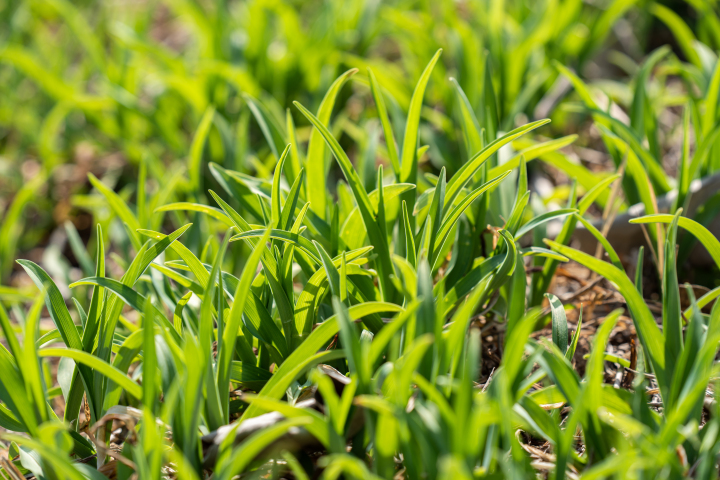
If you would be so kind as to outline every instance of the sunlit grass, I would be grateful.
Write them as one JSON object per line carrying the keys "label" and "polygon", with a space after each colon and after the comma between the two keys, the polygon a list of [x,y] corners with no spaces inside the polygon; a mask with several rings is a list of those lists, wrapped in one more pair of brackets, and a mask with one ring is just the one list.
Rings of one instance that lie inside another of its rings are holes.
{"label": "sunlit grass", "polygon": [[[24,184],[16,178],[0,226],[0,276],[14,285],[0,288],[0,444],[9,452],[0,465],[2,478],[124,479],[343,478],[717,478],[720,411],[710,395],[719,372],[714,361],[720,339],[719,287],[698,299],[679,273],[693,243],[699,243],[720,269],[720,242],[706,226],[718,197],[696,212],[691,210],[692,182],[712,177],[720,168],[718,106],[720,66],[708,29],[718,22],[710,6],[694,34],[675,13],[659,5],[633,10],[632,2],[612,1],[603,9],[575,1],[509,5],[428,6],[409,12],[401,5],[328,2],[317,11],[279,1],[227,6],[170,1],[170,11],[191,27],[194,48],[173,46],[153,40],[151,8],[128,18],[94,20],[90,12],[114,13],[113,7],[78,7],[61,0],[16,7],[16,32],[38,32],[31,42],[7,41],[0,56],[13,80],[30,81],[42,93],[27,105],[35,126],[13,124],[18,137],[2,141],[7,152],[36,154],[40,173]],[[52,204],[54,187],[73,147],[90,142],[98,155],[120,152],[128,172],[97,169],[66,199],[75,211],[92,215],[92,228],[79,231],[71,221],[62,225],[72,264],[50,239],[40,262],[22,258],[55,227],[27,222],[26,212]],[[616,89],[583,77],[583,69],[602,49],[616,21],[657,16],[677,38],[685,62],[664,46],[648,54]],[[626,249],[605,239],[613,217],[639,203],[646,213],[630,222],[645,225],[658,302],[646,301],[642,248],[630,266]],[[615,310],[578,309],[577,297],[552,294],[559,266],[570,261],[603,278]],[[532,177],[547,169],[570,179],[552,201],[537,197]],[[631,360],[609,351],[612,329],[626,319],[635,326]],[[58,36],[74,46],[49,64],[41,42],[58,23]],[[578,144],[608,153],[604,170],[576,160],[571,149]],[[602,246],[596,256],[571,247],[575,230],[585,230]],[[372,50],[384,41],[395,41],[403,61],[393,62]],[[561,87],[566,90],[544,119],[534,114]],[[606,380],[606,362],[617,363],[625,374],[614,384]],[[258,25],[281,19],[278,36],[269,39]],[[667,169],[667,151],[679,147],[677,165]],[[489,342],[498,346],[501,359],[487,356]],[[582,336],[587,363],[577,363]],[[11,94],[2,105],[17,105],[21,98]],[[549,224],[559,227],[552,239],[546,238]],[[678,120],[669,133],[664,115]],[[315,29],[304,28],[308,17],[318,20]]]}

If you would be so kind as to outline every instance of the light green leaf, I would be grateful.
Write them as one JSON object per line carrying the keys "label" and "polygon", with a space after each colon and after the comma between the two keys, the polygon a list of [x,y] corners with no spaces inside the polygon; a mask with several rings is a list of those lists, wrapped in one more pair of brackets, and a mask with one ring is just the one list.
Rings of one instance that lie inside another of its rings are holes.
{"label": "light green leaf", "polygon": [[[327,198],[325,154],[325,143],[323,139],[324,135],[317,127],[312,130],[309,141],[307,157],[305,165],[307,173],[307,199],[311,204],[311,208],[321,219],[326,219]],[[345,72],[333,82],[321,103],[317,115],[317,121],[324,127],[329,127],[331,114],[338,94],[344,83],[350,79],[358,70],[353,68]]]}
{"label": "light green leaf", "polygon": [[[705,227],[692,219],[685,217],[679,217],[678,222],[679,226],[689,231],[704,245],[715,262],[718,267],[720,267],[720,241]],[[630,223],[672,223],[675,215],[665,214],[657,214],[655,215],[648,215],[630,220]]]}
{"label": "light green leaf", "polygon": [[65,357],[87,366],[93,369],[93,371],[98,372],[114,382],[129,394],[139,400],[142,398],[142,387],[133,381],[120,370],[112,365],[105,362],[93,355],[83,351],[74,349],[46,348],[38,351],[39,357]]}

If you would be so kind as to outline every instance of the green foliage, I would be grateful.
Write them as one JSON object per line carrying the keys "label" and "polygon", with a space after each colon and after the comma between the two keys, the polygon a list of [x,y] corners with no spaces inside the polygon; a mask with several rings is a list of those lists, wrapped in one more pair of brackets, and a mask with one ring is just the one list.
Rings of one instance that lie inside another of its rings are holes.
{"label": "green foliage", "polygon": [[[718,101],[720,97],[719,22],[711,6],[691,2],[704,15],[695,32],[665,6],[627,1],[458,2],[410,5],[398,2],[167,2],[166,8],[191,39],[192,48],[156,41],[154,10],[143,4],[132,15],[114,4],[76,5],[64,0],[37,0],[0,8],[12,34],[2,34],[0,69],[9,93],[0,100],[0,122],[5,128],[7,111],[26,106],[32,120],[12,120],[11,135],[0,138],[5,153],[36,149],[39,173],[13,192],[0,224],[0,276],[27,286],[0,287],[0,445],[9,452],[0,465],[0,476],[47,478],[309,478],[533,478],[540,469],[547,478],[716,478],[720,446],[720,410],[705,395],[716,379],[720,320],[719,287],[696,300],[692,287],[681,286],[683,249],[698,240],[720,269],[720,243],[700,220],[683,216],[692,203],[692,183],[720,171]],[[89,137],[98,153],[120,152],[137,176],[87,174],[86,190],[73,191],[72,207],[90,214],[97,227],[88,232],[69,222],[62,226],[78,268],[56,261],[13,260],[40,239],[43,226],[24,225],[23,212],[49,205],[41,190],[53,185],[69,152]],[[605,380],[605,362],[632,365],[607,347],[624,310],[618,309],[569,323],[576,298],[550,294],[559,264],[571,260],[603,277],[624,301],[637,333],[632,384],[616,388]],[[633,80],[614,89],[582,75],[619,20],[656,18],[670,29],[687,63],[663,47],[628,65]],[[630,223],[652,224],[648,235],[660,284],[661,328],[643,292],[643,249],[631,278],[618,245],[612,245],[591,214],[603,210],[603,219],[641,203],[646,213]],[[588,139],[568,124],[582,117],[593,123],[613,170],[603,173],[573,160],[567,147]],[[677,176],[666,173],[663,113],[684,105]],[[548,198],[537,195],[534,181],[548,166],[572,179]],[[594,256],[569,246],[579,227],[596,239],[604,254]],[[72,47],[49,59],[52,34]],[[488,327],[492,325],[500,358],[488,356]],[[681,78],[688,90],[674,98],[670,75]],[[667,194],[675,214],[663,214],[657,198]],[[387,44],[399,49],[400,62],[380,53]],[[565,100],[554,97],[567,81],[574,91]],[[20,87],[42,91],[26,103]],[[549,100],[563,105],[538,118]],[[584,369],[574,361],[589,343]],[[541,245],[552,224],[559,233]],[[537,444],[544,444],[543,462],[537,462]],[[593,327],[592,340],[580,340]]]}

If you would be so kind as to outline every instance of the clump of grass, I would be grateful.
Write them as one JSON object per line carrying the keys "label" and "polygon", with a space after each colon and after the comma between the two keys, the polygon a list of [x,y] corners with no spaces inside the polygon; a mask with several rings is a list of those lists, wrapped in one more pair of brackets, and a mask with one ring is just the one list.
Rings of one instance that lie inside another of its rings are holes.
{"label": "clump of grass", "polygon": [[[392,5],[327,3],[323,12],[330,20],[305,28],[314,11],[282,2],[250,2],[235,17],[233,7],[170,1],[170,9],[191,24],[197,48],[170,47],[151,39],[152,9],[135,14],[133,23],[110,23],[114,7],[100,5],[97,28],[91,28],[86,11],[63,0],[45,0],[14,6],[13,32],[36,32],[31,41],[11,39],[0,52],[11,85],[0,104],[27,113],[2,140],[3,152],[35,153],[38,175],[17,188],[0,225],[0,277],[9,278],[20,245],[25,252],[54,227],[22,218],[28,209],[49,210],[54,198],[43,190],[56,181],[73,146],[90,139],[97,153],[120,152],[133,167],[128,178],[99,168],[64,202],[92,216],[94,228],[82,230],[69,221],[62,226],[75,268],[61,254],[54,234],[41,262],[17,260],[14,287],[0,287],[0,445],[9,452],[0,461],[2,478],[329,478],[717,478],[720,412],[714,399],[720,326],[719,287],[698,298],[678,273],[696,241],[720,268],[720,242],[702,224],[716,215],[717,195],[698,208],[691,184],[717,175],[719,64],[716,14],[711,7],[693,4],[702,14],[695,35],[679,16],[661,5],[614,1],[602,8],[580,2],[426,5],[410,13]],[[658,18],[675,36],[686,62],[662,46],[639,63],[615,51],[609,58],[630,74],[628,83],[592,82],[582,73],[623,15]],[[632,273],[623,246],[608,241],[615,215],[638,203],[645,212],[630,223],[647,225],[648,259],[641,249]],[[566,297],[557,290],[559,266],[570,261],[603,278]],[[552,169],[571,179],[542,200],[532,193],[533,177]],[[608,152],[606,169],[575,161],[569,151],[577,144]],[[633,325],[629,360],[612,349],[612,334],[618,324]],[[660,281],[655,306],[643,295],[643,261]],[[569,246],[579,228],[599,243],[595,257]],[[42,51],[51,32],[77,50]],[[578,296],[600,284],[608,308]],[[396,45],[403,62],[389,62],[375,51]],[[30,102],[21,94],[28,78],[43,92]],[[591,121],[598,139],[573,125]],[[667,151],[679,151],[677,165],[668,170]],[[279,20],[275,33],[255,27]],[[607,363],[619,365],[608,382]],[[550,223],[560,231],[546,240]],[[72,79],[56,72],[74,70]]]}
{"label": "clump of grass", "polygon": [[[370,69],[367,76],[391,162],[387,174],[381,165],[372,184],[363,180],[331,128],[332,104],[356,70],[349,70],[334,82],[315,113],[298,102],[287,118],[286,146],[267,133],[268,148],[278,159],[266,176],[252,177],[211,162],[208,170],[221,189],[203,189],[202,154],[215,113],[208,111],[193,138],[188,174],[174,175],[152,193],[147,187],[148,164],[143,161],[134,206],[92,175],[89,180],[99,195],[93,201],[113,214],[97,226],[94,261],[76,240],[71,245],[91,275],[71,284],[74,302],[69,309],[58,286],[40,266],[26,259],[18,262],[39,290],[29,311],[12,308],[20,333],[0,305],[0,326],[9,346],[0,348],[0,424],[9,454],[2,466],[5,477],[84,478],[232,478],[242,474],[335,478],[419,478],[530,477],[540,470],[554,477],[717,476],[719,417],[715,403],[703,417],[705,393],[717,369],[713,362],[720,339],[720,306],[707,315],[700,309],[718,294],[716,290],[696,302],[689,288],[690,308],[681,312],[675,249],[679,227],[688,230],[720,261],[720,243],[700,224],[680,215],[651,214],[635,221],[657,224],[662,250],[662,330],[642,297],[642,275],[629,278],[612,246],[582,216],[620,176],[610,176],[580,196],[574,188],[566,208],[535,215],[530,208],[527,161],[566,146],[574,137],[534,144],[502,163],[497,152],[549,123],[543,119],[494,136],[483,130],[457,81],[453,85],[462,115],[461,129],[471,155],[451,176],[445,167],[435,176],[421,168],[425,147],[418,147],[423,98],[440,50],[421,75],[410,102],[402,141],[395,142],[382,85]],[[558,263],[571,259],[607,278],[624,298],[638,336],[633,383],[621,390],[604,383],[604,364],[609,337],[623,311],[618,309],[601,318],[582,378],[572,366],[582,322],[571,337],[562,300],[550,295],[552,342],[530,338],[548,315],[539,307]],[[503,329],[502,361],[483,386],[478,384],[483,347],[477,312]],[[578,221],[591,230],[607,251],[609,263],[566,246]],[[564,220],[564,231],[553,241],[522,248],[519,240],[551,220]],[[294,138],[296,118],[312,125],[306,148]],[[343,176],[335,187],[327,180],[331,159]],[[42,307],[47,308],[54,328],[40,333]],[[253,114],[261,126],[269,124],[268,113],[258,104]],[[528,256],[546,263],[528,276]],[[159,228],[177,223],[180,227],[167,236]],[[547,446],[540,462],[533,442]],[[61,357],[55,377],[48,370]],[[661,409],[648,401],[659,395]],[[110,265],[125,273],[111,276]],[[60,414],[52,406],[62,397]]]}

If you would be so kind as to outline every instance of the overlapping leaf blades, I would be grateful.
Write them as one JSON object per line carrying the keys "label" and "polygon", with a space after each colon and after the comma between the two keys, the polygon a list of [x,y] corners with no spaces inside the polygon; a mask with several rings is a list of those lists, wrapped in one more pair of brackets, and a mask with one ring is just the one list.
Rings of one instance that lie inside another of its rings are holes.
{"label": "overlapping leaf blades", "polygon": [[[232,478],[248,470],[267,471],[261,460],[281,456],[298,479],[315,467],[276,447],[314,448],[323,452],[324,477],[394,478],[397,457],[407,478],[527,477],[534,474],[520,431],[547,442],[553,452],[555,479],[581,470],[588,476],[631,471],[688,473],[690,468],[676,453],[681,447],[698,466],[714,461],[719,417],[713,417],[699,435],[692,430],[700,419],[720,335],[720,306],[705,316],[691,294],[690,319],[681,317],[675,253],[678,226],[690,231],[718,260],[720,245],[702,226],[680,214],[646,216],[636,221],[670,223],[654,240],[663,239],[663,331],[643,299],[640,274],[633,283],[612,247],[583,215],[616,177],[609,177],[577,201],[577,190],[570,195],[567,208],[531,215],[527,160],[552,154],[574,138],[530,146],[508,163],[498,163],[499,151],[549,121],[541,119],[503,134],[499,128],[492,84],[485,84],[486,107],[479,122],[459,84],[455,87],[464,109],[462,126],[469,160],[419,180],[422,100],[440,51],[424,71],[411,99],[401,153],[397,153],[380,80],[367,73],[386,140],[392,175],[378,167],[372,192],[332,130],[332,104],[354,69],[334,82],[316,116],[300,104],[295,104],[311,125],[307,155],[296,142],[292,113],[285,133],[262,102],[246,97],[277,164],[255,178],[215,165],[210,168],[225,194],[207,192],[218,207],[203,204],[201,154],[216,115],[206,109],[191,150],[188,198],[172,199],[160,192],[147,197],[144,180],[137,193],[136,208],[94,176],[90,181],[125,228],[126,241],[136,253],[112,257],[125,273],[116,281],[106,271],[106,246],[99,228],[94,276],[74,282],[76,315],[72,315],[59,288],[42,268],[28,260],[20,262],[41,292],[28,314],[19,318],[24,328],[21,344],[5,310],[0,308],[0,323],[9,348],[0,347],[0,426],[29,436],[3,435],[19,453],[12,464],[49,478],[95,478],[110,459],[103,447],[111,432],[97,429],[99,437],[83,436],[79,412],[84,397],[91,424],[121,415],[134,441],[120,442],[124,462],[116,467],[117,478],[162,478],[168,466],[182,478]],[[621,310],[601,318],[582,380],[572,365],[582,326],[580,319],[571,338],[564,305],[556,296],[549,296],[549,318],[538,306],[558,263],[570,258],[612,281],[626,301],[640,341],[634,390],[615,390],[602,381],[606,347]],[[593,108],[609,148],[622,149],[653,176],[653,185],[634,184],[648,208],[652,206],[652,192],[666,187],[640,141],[644,125],[634,114],[632,132]],[[476,385],[482,361],[482,337],[476,321],[489,319],[503,326],[503,359],[484,386]],[[566,246],[578,221],[608,250],[609,263]],[[521,249],[522,237],[550,221],[566,219],[558,240],[546,242],[555,252],[535,246]],[[164,211],[195,220],[167,236],[148,228],[162,225],[153,215]],[[344,178],[333,195],[326,183],[325,144],[335,158]],[[659,387],[662,415],[647,408],[645,367]],[[58,367],[58,387],[50,387],[44,358],[72,359]],[[546,319],[552,324],[552,342],[535,342],[529,336]],[[67,425],[61,423],[48,403],[55,394],[65,397]],[[37,339],[43,302],[56,328]],[[527,277],[525,256],[546,257],[543,269]],[[512,199],[505,212],[492,198]],[[487,229],[488,220],[508,218],[495,229]],[[506,181],[518,166],[518,183]],[[292,141],[282,150],[281,137],[287,134]],[[248,433],[270,417],[274,423]],[[616,453],[632,444],[632,454]],[[47,345],[57,339],[67,348]]]}

